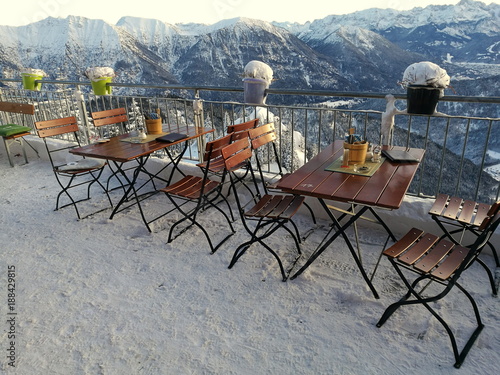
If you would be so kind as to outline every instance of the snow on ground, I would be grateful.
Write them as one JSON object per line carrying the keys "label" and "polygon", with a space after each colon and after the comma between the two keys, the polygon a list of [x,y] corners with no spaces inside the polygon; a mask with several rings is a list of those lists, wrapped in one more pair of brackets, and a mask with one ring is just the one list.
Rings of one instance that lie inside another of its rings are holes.
{"label": "snow on ground", "polygon": [[[386,260],[382,261],[373,281],[382,298],[375,299],[363,281],[343,241],[338,239],[303,275],[282,283],[275,260],[257,245],[250,249],[230,271],[227,267],[235,247],[248,238],[240,223],[236,222],[237,233],[215,255],[210,253],[200,232],[194,228],[168,245],[166,230],[173,220],[172,216],[154,224],[152,233],[148,233],[134,207],[110,220],[108,210],[78,222],[72,207],[54,211],[56,183],[48,162],[31,157],[29,164],[10,168],[3,153],[0,159],[0,219],[4,227],[0,234],[0,284],[1,346],[0,373],[29,375],[36,374],[66,375],[89,374],[347,374],[463,374],[490,375],[497,372],[500,355],[499,299],[492,297],[483,271],[475,264],[464,277],[463,283],[476,298],[486,326],[460,370],[455,369],[449,340],[440,324],[421,307],[405,309],[396,313],[381,329],[375,326],[384,309],[402,295],[401,283]],[[451,297],[435,305],[458,332],[460,347],[472,328],[470,309],[462,294],[452,293]],[[385,238],[380,228],[360,225],[362,256],[367,268],[371,270]],[[15,338],[8,339],[12,332],[8,312],[8,266],[15,268]],[[325,233],[327,223],[323,220],[303,244],[304,262]],[[226,229],[215,212],[203,214],[204,225],[212,233],[220,234]],[[144,203],[146,213],[162,212],[168,205],[165,196],[157,195]],[[292,255],[288,249],[289,239],[281,234],[272,240],[287,265]],[[411,202],[398,212],[399,218],[409,215],[425,217],[425,208]],[[102,208],[106,200],[99,194],[81,206],[86,210]],[[313,226],[306,211],[296,217],[302,231]],[[15,368],[9,367],[10,340],[14,342]],[[112,198],[116,202],[120,194],[115,190]],[[492,257],[486,256],[486,262],[492,265]]]}

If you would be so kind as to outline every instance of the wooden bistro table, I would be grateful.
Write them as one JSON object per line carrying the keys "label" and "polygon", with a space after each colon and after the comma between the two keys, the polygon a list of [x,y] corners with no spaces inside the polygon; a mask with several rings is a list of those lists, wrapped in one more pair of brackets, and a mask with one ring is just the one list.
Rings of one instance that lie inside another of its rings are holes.
{"label": "wooden bistro table", "polygon": [[[329,167],[343,155],[343,141],[335,141],[303,166],[288,176],[281,180],[278,186],[283,192],[317,198],[333,223],[332,229],[307,261],[290,279],[294,279],[310,266],[319,255],[339,236],[343,237],[365,281],[376,298],[380,298],[371,281],[368,277],[360,259],[345,232],[353,224],[367,211],[371,212],[375,218],[385,229],[392,240],[396,240],[390,229],[374,210],[374,208],[393,209],[399,208],[418,168],[419,162],[404,163],[392,162],[384,157],[371,176],[333,171]],[[324,201],[344,202],[351,205],[351,209],[337,218],[330,208],[336,209],[328,205]],[[423,158],[425,151],[421,149],[408,149],[411,154],[420,160]],[[405,150],[401,146],[390,148]],[[347,221],[341,223],[345,217],[349,217]]]}
{"label": "wooden bistro table", "polygon": [[[148,135],[146,139],[140,139],[133,133],[126,134],[110,138],[110,139],[70,150],[70,153],[81,156],[101,159],[105,159],[113,164],[116,172],[123,176],[126,182],[125,186],[128,186],[120,200],[113,210],[110,219],[112,219],[116,213],[122,211],[130,206],[122,208],[123,204],[131,199],[137,204],[143,221],[149,232],[151,230],[140,203],[144,199],[156,193],[156,190],[152,192],[139,195],[138,191],[150,181],[154,183],[153,179],[158,179],[164,182],[168,185],[173,176],[175,171],[177,171],[184,175],[178,166],[191,140],[201,137],[214,131],[214,129],[210,128],[194,126],[177,126],[163,125],[163,133],[155,135]],[[152,153],[164,149],[169,158],[169,162],[159,171],[153,174],[146,169],[146,163]],[[165,142],[157,141],[156,138],[164,135],[175,133],[186,135],[183,139],[169,143]],[[131,179],[125,172],[123,164],[134,160],[138,163],[134,170]],[[138,177],[141,172],[149,175],[149,180],[141,186],[136,187]],[[179,144],[183,145],[182,151],[177,155],[173,155],[169,148]],[[173,166],[167,179],[162,178],[158,175],[169,166]]]}

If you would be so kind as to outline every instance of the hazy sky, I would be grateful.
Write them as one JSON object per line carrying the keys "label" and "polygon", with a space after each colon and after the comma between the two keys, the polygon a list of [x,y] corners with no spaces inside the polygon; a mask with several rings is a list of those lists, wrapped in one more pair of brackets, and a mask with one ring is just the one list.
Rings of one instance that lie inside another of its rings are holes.
{"label": "hazy sky", "polygon": [[[424,7],[431,4],[437,5],[456,4],[459,0],[302,0],[297,1],[289,0],[177,0],[173,1],[157,0],[16,0],[3,5],[0,14],[0,25],[18,26],[38,21],[49,16],[64,18],[69,15],[83,16],[94,19],[102,19],[114,25],[123,16],[133,16],[157,19],[171,24],[192,22],[199,23],[211,24],[224,19],[239,17],[253,18],[268,21],[289,21],[302,23],[319,19],[331,14],[344,14],[370,8],[390,8],[398,10],[406,10],[416,7]],[[483,0],[485,4],[500,3],[500,0]]]}

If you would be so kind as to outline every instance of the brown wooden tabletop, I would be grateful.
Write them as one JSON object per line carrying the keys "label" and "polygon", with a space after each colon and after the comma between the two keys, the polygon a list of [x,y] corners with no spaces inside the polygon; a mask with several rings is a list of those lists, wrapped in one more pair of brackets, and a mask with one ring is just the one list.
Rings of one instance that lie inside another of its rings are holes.
{"label": "brown wooden tabletop", "polygon": [[[331,144],[303,166],[288,176],[281,180],[278,186],[284,192],[329,200],[359,204],[391,209],[399,208],[419,166],[418,162],[395,163],[386,159],[375,173],[371,176],[364,176],[324,170],[343,154],[343,141],[338,140]],[[408,150],[416,157],[422,160],[425,150],[412,148]],[[396,149],[405,149],[401,147],[392,147]]]}
{"label": "brown wooden tabletop", "polygon": [[[335,231],[329,231],[325,238],[307,261],[291,278],[293,280],[312,264],[339,236],[343,237],[366,283],[376,299],[380,297],[367,274],[359,257],[345,231],[359,219],[368,210],[374,215],[379,223],[384,226],[389,236],[396,240],[390,229],[375,212],[373,208],[395,209],[399,208],[418,168],[419,162],[396,163],[385,159],[375,172],[369,176],[326,170],[334,162],[343,155],[343,141],[339,140],[328,146],[312,159],[296,171],[281,180],[277,186],[283,191],[288,193],[313,197],[317,198],[331,219],[336,229]],[[362,206],[356,213],[353,207],[347,222],[341,222],[341,218],[337,219],[330,211],[331,207],[326,205],[325,200],[329,200],[348,203]],[[421,160],[425,152],[423,149],[409,149],[411,155]],[[393,149],[405,149],[400,146]]]}
{"label": "brown wooden tabletop", "polygon": [[144,143],[131,143],[122,140],[133,136],[130,134],[126,134],[111,138],[108,142],[92,144],[70,150],[70,153],[82,156],[110,160],[123,163],[152,153],[170,146],[191,140],[214,131],[212,128],[189,126],[172,126],[164,125],[162,130],[166,133],[177,133],[186,134],[187,138],[171,143],[162,142],[154,140]]}

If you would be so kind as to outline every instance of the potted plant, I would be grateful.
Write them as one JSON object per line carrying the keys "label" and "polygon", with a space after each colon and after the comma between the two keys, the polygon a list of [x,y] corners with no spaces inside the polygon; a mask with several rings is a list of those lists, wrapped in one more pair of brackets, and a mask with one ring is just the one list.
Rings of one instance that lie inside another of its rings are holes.
{"label": "potted plant", "polygon": [[431,115],[435,113],[438,101],[444,94],[444,89],[448,87],[450,82],[450,78],[446,71],[432,62],[424,61],[423,62],[415,63],[407,67],[403,75],[402,86],[407,89],[407,113],[418,114]]}
{"label": "potted plant", "polygon": [[41,81],[43,77],[48,75],[42,70],[40,69],[27,68],[21,69],[21,75],[24,89],[31,90],[40,91],[41,89],[42,83],[36,81]]}
{"label": "potted plant", "polygon": [[107,85],[107,83],[111,83],[113,79],[116,75],[113,69],[109,67],[94,67],[88,68],[85,72],[85,76],[90,79],[94,94],[99,95],[110,95],[112,91],[112,87]]}
{"label": "potted plant", "polygon": [[265,104],[268,89],[273,79],[273,71],[270,66],[260,61],[252,60],[244,67],[244,102],[248,104]]}

